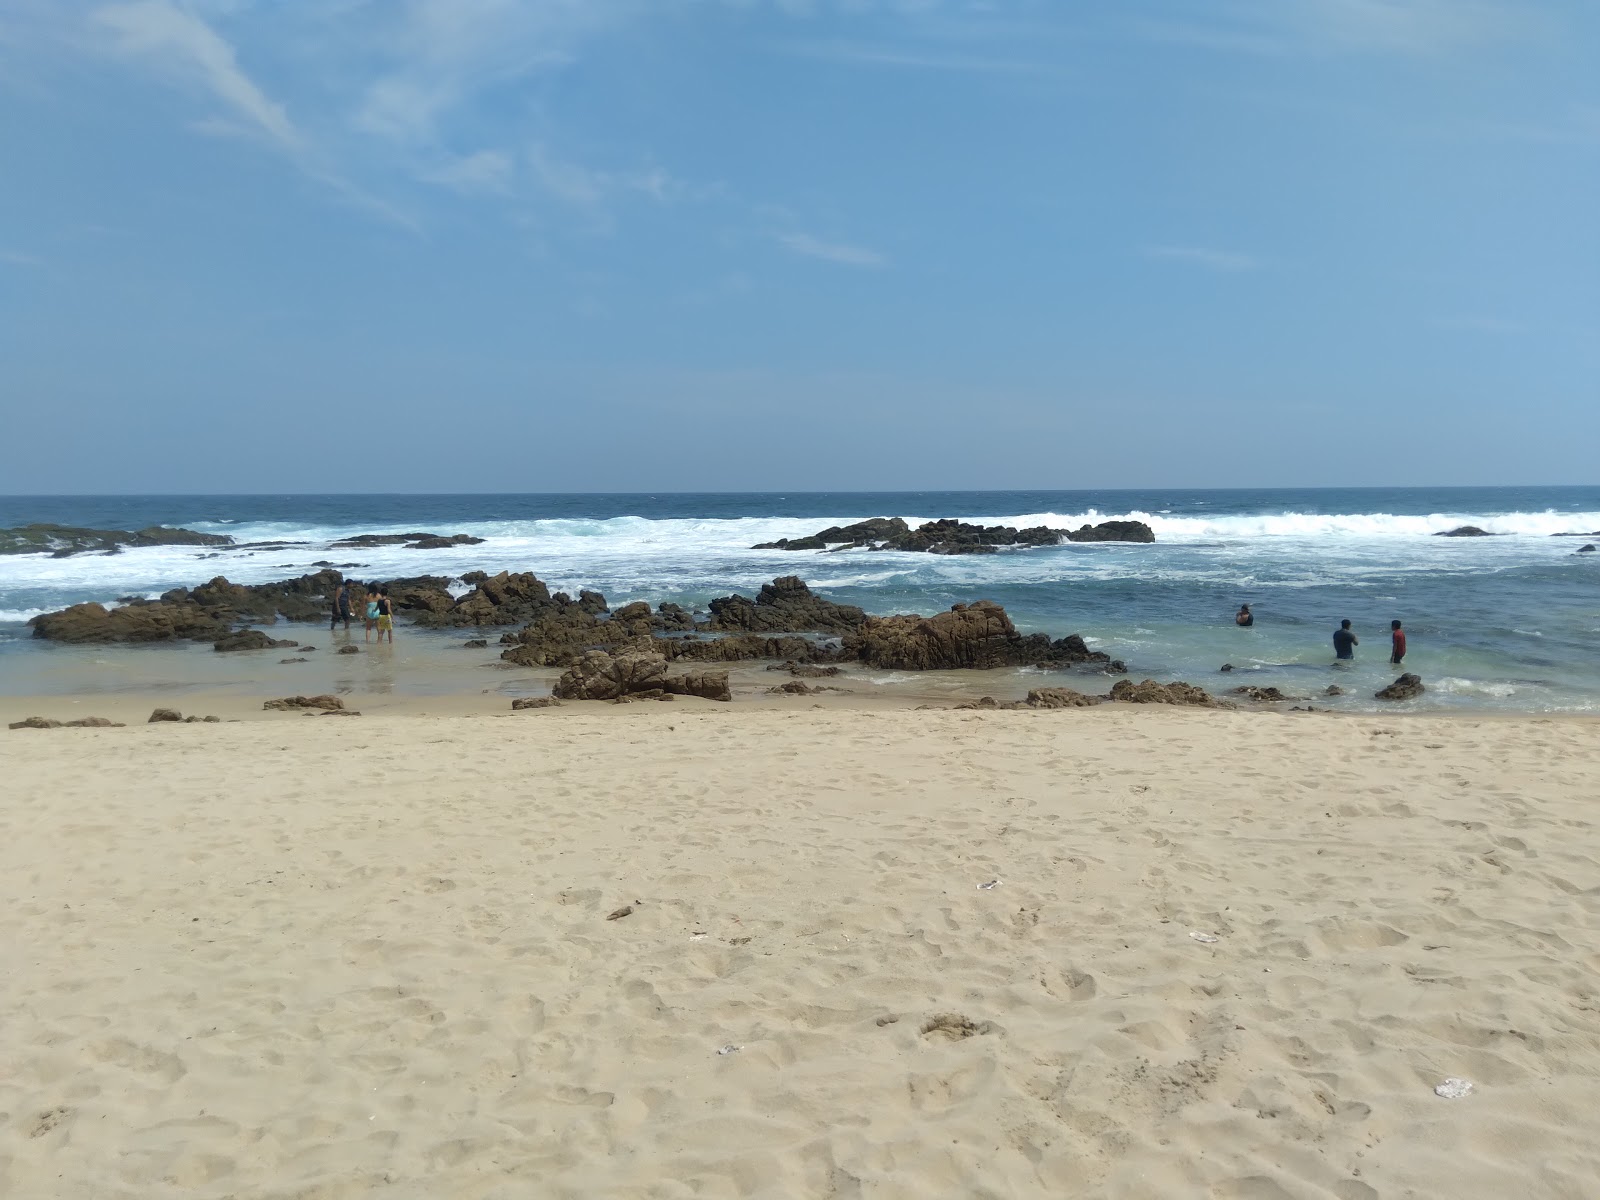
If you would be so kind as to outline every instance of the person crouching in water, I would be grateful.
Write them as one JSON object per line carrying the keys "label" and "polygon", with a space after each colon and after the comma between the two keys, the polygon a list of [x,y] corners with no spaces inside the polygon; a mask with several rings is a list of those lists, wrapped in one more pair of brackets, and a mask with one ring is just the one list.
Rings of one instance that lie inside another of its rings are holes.
{"label": "person crouching in water", "polygon": [[1402,622],[1394,619],[1391,623],[1392,650],[1391,665],[1402,665],[1406,652],[1406,635],[1402,628]]}
{"label": "person crouching in water", "polygon": [[377,629],[379,613],[379,594],[375,583],[367,586],[364,617],[364,641],[370,642],[373,632]]}
{"label": "person crouching in water", "polygon": [[1240,627],[1252,627],[1254,622],[1253,615],[1248,604],[1242,604],[1235,618],[1236,625]]}
{"label": "person crouching in water", "polygon": [[387,586],[383,585],[379,590],[377,625],[378,643],[383,643],[385,634],[387,634],[389,645],[393,645],[393,609]]}

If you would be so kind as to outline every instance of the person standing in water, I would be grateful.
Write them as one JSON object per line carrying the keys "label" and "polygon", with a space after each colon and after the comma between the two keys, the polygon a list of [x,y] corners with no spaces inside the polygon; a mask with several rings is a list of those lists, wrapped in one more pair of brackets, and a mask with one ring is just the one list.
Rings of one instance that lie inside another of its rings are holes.
{"label": "person standing in water", "polygon": [[1236,625],[1240,627],[1252,627],[1254,622],[1253,615],[1248,604],[1242,604],[1235,618]]}
{"label": "person standing in water", "polygon": [[387,633],[389,645],[393,645],[393,608],[386,584],[379,589],[377,625],[378,642],[382,644]]}
{"label": "person standing in water", "polygon": [[379,596],[376,584],[367,584],[364,618],[364,641],[371,642],[373,631],[377,629],[379,613]]}
{"label": "person standing in water", "polygon": [[330,624],[330,631],[334,631],[342,619],[345,630],[349,631],[352,618],[352,598],[348,581],[343,581],[337,590],[332,605],[332,614]]}
{"label": "person standing in water", "polygon": [[1359,643],[1357,636],[1353,633],[1350,619],[1344,619],[1341,624],[1340,628],[1333,633],[1333,640],[1337,660],[1354,660],[1354,649]]}
{"label": "person standing in water", "polygon": [[1406,635],[1402,628],[1402,622],[1394,619],[1391,623],[1392,652],[1391,659],[1391,665],[1402,665],[1406,652]]}

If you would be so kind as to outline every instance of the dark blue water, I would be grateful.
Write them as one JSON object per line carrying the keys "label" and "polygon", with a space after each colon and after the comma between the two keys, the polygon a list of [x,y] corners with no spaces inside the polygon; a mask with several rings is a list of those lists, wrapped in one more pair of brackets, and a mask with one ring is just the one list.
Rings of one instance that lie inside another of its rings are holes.
{"label": "dark blue water", "polygon": [[[795,572],[829,594],[876,612],[930,611],[982,597],[1002,602],[1024,629],[1084,633],[1142,673],[1219,685],[1215,670],[1225,660],[1249,672],[1249,680],[1311,695],[1330,680],[1330,631],[1348,616],[1363,640],[1356,671],[1339,675],[1359,699],[1393,675],[1386,665],[1389,620],[1404,619],[1412,644],[1407,666],[1429,679],[1431,707],[1530,711],[1600,711],[1598,556],[1574,554],[1584,540],[1550,535],[1600,531],[1600,487],[1429,489],[1199,490],[611,495],[0,497],[0,526],[42,521],[113,528],[166,524],[232,534],[238,541],[289,540],[307,544],[281,551],[237,550],[203,561],[193,549],[170,548],[66,559],[0,557],[0,669],[42,649],[27,640],[26,615],[81,600],[150,594],[220,574],[245,583],[303,573],[318,558],[355,563],[349,573],[372,577],[504,568],[534,571],[557,587],[595,586],[614,599],[695,603]],[[968,559],[859,551],[827,554],[752,551],[753,543],[814,532],[827,525],[880,514],[922,519],[950,516],[1007,524],[1060,526],[1127,516],[1147,520],[1158,533],[1156,545],[1071,545]],[[397,531],[469,532],[489,540],[482,546],[440,552],[328,550],[328,541],[355,533]],[[1432,534],[1462,524],[1477,525],[1503,536],[1450,540]],[[1233,628],[1230,614],[1248,600],[1259,616],[1253,631]]]}

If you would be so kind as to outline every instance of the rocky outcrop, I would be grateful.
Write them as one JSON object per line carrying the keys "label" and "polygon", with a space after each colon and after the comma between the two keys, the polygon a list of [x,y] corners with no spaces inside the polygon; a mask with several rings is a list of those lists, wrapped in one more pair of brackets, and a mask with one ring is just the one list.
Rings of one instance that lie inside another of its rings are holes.
{"label": "rocky outcrop", "polygon": [[1323,695],[1327,697],[1335,697],[1345,695],[1345,690],[1337,685],[1330,685],[1324,690]]}
{"label": "rocky outcrop", "polygon": [[513,645],[501,654],[503,660],[521,666],[567,666],[592,649],[614,650],[640,642],[645,650],[658,625],[648,605],[640,602],[624,606],[606,618],[582,600],[575,602],[564,594],[558,594],[537,616],[513,636]]}
{"label": "rocky outcrop", "polygon": [[297,696],[267,701],[263,702],[263,710],[270,711],[318,710],[325,711],[339,711],[345,708],[343,701],[339,697],[330,695],[319,695],[314,697]]}
{"label": "rocky outcrop", "polygon": [[1024,701],[998,701],[989,695],[955,705],[956,710],[1005,710],[1078,708],[1095,706],[1104,702],[1104,698],[1079,693],[1070,689],[1052,688],[1031,690]]}
{"label": "rocky outcrop", "polygon": [[243,629],[228,634],[214,642],[213,651],[220,652],[248,651],[273,648],[297,647],[297,640],[277,640],[256,629]]}
{"label": "rocky outcrop", "polygon": [[530,572],[512,573],[503,571],[494,576],[479,578],[473,590],[452,603],[448,608],[417,611],[414,618],[415,624],[432,627],[481,627],[504,626],[528,622],[555,604],[546,585]]}
{"label": "rocky outcrop", "polygon": [[124,724],[101,717],[88,717],[65,721],[35,716],[31,716],[20,721],[9,723],[9,729],[47,729],[68,727],[89,728],[123,728]]}
{"label": "rocky outcrop", "polygon": [[1023,703],[1025,707],[1040,709],[1080,708],[1094,706],[1104,702],[1102,697],[1087,695],[1071,689],[1059,688],[1032,689]]}
{"label": "rocky outcrop", "polygon": [[1461,526],[1451,530],[1437,532],[1434,536],[1455,538],[1496,536],[1487,531],[1475,526]]}
{"label": "rocky outcrop", "polygon": [[1111,701],[1138,704],[1159,704],[1216,708],[1227,707],[1225,703],[1216,699],[1201,689],[1185,682],[1163,684],[1147,679],[1137,683],[1124,679],[1114,684],[1108,697]]}
{"label": "rocky outcrop", "polygon": [[1089,650],[1077,635],[1053,641],[1043,634],[1019,635],[1002,607],[986,600],[969,605],[954,605],[950,611],[931,617],[915,615],[867,619],[859,629],[843,639],[843,656],[881,670],[989,669],[1030,664],[1063,665],[1078,662],[1110,663],[1109,656]]}
{"label": "rocky outcrop", "polygon": [[830,678],[844,674],[843,668],[836,666],[823,666],[807,663],[801,663],[791,660],[770,665],[766,669],[770,671],[784,671],[797,678]]}
{"label": "rocky outcrop", "polygon": [[716,701],[727,702],[732,700],[728,671],[702,670],[687,671],[681,675],[667,677],[664,682],[664,689],[668,694],[693,696]]}
{"label": "rocky outcrop", "polygon": [[1424,684],[1420,677],[1412,673],[1405,673],[1390,684],[1374,694],[1377,699],[1388,701],[1404,701],[1416,698],[1425,692]]}
{"label": "rocky outcrop", "polygon": [[1139,521],[1113,520],[1094,525],[1084,524],[1077,529],[1063,534],[1065,540],[1072,542],[1124,542],[1148,544],[1156,542],[1154,532],[1148,524]]}
{"label": "rocky outcrop", "polygon": [[141,602],[109,610],[99,603],[78,604],[57,612],[40,615],[29,620],[34,637],[69,643],[142,643],[168,641],[179,639],[214,640],[229,633],[229,622],[193,603]]}
{"label": "rocky outcrop", "polygon": [[718,632],[784,633],[806,632],[844,634],[859,628],[867,619],[864,611],[858,607],[838,604],[816,596],[798,576],[784,576],[763,585],[753,601],[739,594],[712,600],[709,605],[711,615],[706,628]]}
{"label": "rocky outcrop", "polygon": [[562,675],[553,690],[555,698],[566,700],[613,700],[670,695],[689,695],[724,701],[732,699],[726,672],[698,671],[676,676],[667,676],[667,659],[658,653],[634,652],[613,655],[604,651],[591,651],[585,654]]}
{"label": "rocky outcrop", "polygon": [[191,546],[233,546],[234,540],[229,536],[201,533],[186,529],[155,526],[135,531],[102,530],[45,523],[36,523],[14,528],[0,529],[0,554],[47,553],[59,558],[87,552],[115,552],[125,547],[184,545]]}
{"label": "rocky outcrop", "polygon": [[1087,524],[1071,532],[1040,526],[1021,529],[1005,526],[985,526],[948,519],[930,521],[912,530],[901,518],[876,518],[851,525],[826,529],[808,537],[758,544],[752,549],[825,550],[860,548],[941,554],[995,554],[1000,546],[1055,546],[1065,541],[1082,542],[1118,541],[1148,543],[1155,541],[1153,529],[1139,521],[1111,521],[1092,526]]}
{"label": "rocky outcrop", "polygon": [[807,537],[786,539],[755,545],[752,549],[809,550],[825,550],[831,546],[845,548],[852,547],[873,546],[910,533],[909,525],[901,518],[873,518],[846,526],[833,526]]}
{"label": "rocky outcrop", "polygon": [[826,663],[838,660],[842,654],[838,647],[796,635],[766,637],[751,634],[712,638],[668,638],[656,640],[654,647],[674,661],[725,662],[777,659],[807,664]]}
{"label": "rocky outcrop", "polygon": [[555,698],[566,700],[613,700],[627,695],[664,691],[667,661],[663,655],[648,653],[632,653],[613,655],[604,651],[595,650],[583,654],[559,679],[553,690]]}
{"label": "rocky outcrop", "polygon": [[445,549],[457,546],[482,544],[485,539],[463,534],[445,535],[423,532],[379,535],[373,534],[359,535],[330,543],[330,548],[374,548],[392,546],[403,546],[409,549]]}
{"label": "rocky outcrop", "polygon": [[237,585],[221,576],[192,589],[178,588],[163,594],[161,600],[166,603],[194,603],[226,620],[273,624],[279,615],[290,621],[314,622],[326,620],[331,600],[344,578],[337,570],[324,569],[316,573],[286,580],[256,585]]}
{"label": "rocky outcrop", "polygon": [[443,576],[421,576],[394,579],[387,582],[390,599],[396,613],[412,616],[421,613],[446,613],[455,606],[455,599],[448,590],[450,579]]}
{"label": "rocky outcrop", "polygon": [[1232,689],[1230,694],[1241,696],[1253,702],[1262,703],[1275,703],[1286,702],[1299,698],[1286,695],[1278,688],[1249,685]]}
{"label": "rocky outcrop", "polygon": [[1596,546],[1593,544],[1586,544],[1574,552],[1580,554],[1588,553],[1592,553],[1596,551]]}
{"label": "rocky outcrop", "polygon": [[353,645],[346,645],[339,648],[335,653],[339,655],[353,655],[361,653],[360,647]]}
{"label": "rocky outcrop", "polygon": [[152,711],[146,723],[174,723],[183,721],[182,714],[177,710],[166,708],[157,708]]}
{"label": "rocky outcrop", "polygon": [[546,697],[526,697],[514,699],[511,705],[512,711],[518,711],[558,707],[562,706],[562,701],[552,696]]}

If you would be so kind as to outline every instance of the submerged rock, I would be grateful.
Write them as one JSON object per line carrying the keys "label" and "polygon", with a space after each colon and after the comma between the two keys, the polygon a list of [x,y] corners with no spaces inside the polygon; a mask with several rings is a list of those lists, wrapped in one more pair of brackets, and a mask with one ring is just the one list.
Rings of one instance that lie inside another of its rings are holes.
{"label": "submerged rock", "polygon": [[1275,687],[1264,687],[1248,685],[1232,689],[1230,694],[1242,696],[1252,701],[1260,703],[1277,703],[1290,701],[1299,698],[1286,695]]}
{"label": "submerged rock", "polygon": [[275,640],[257,629],[246,629],[233,632],[216,641],[213,645],[214,652],[234,652],[286,647],[297,648],[297,640]]}
{"label": "submerged rock", "polygon": [[1466,537],[1481,537],[1496,536],[1476,526],[1461,526],[1451,530],[1437,532],[1434,536],[1457,538]]}
{"label": "submerged rock", "polygon": [[1413,699],[1426,691],[1423,682],[1417,674],[1405,673],[1384,688],[1374,693],[1375,698],[1388,701],[1403,701]]}

